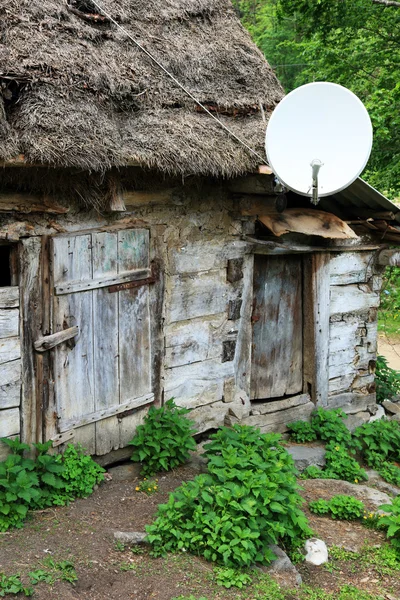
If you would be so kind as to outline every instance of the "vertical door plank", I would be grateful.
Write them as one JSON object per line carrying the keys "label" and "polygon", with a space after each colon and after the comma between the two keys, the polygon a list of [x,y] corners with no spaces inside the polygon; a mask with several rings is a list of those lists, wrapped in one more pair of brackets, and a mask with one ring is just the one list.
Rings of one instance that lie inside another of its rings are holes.
{"label": "vertical door plank", "polygon": [[[75,325],[79,325],[79,335],[70,343],[66,343],[56,347],[54,355],[55,367],[55,390],[58,416],[62,419],[69,419],[87,414],[95,411],[94,386],[93,316],[92,290],[78,293],[54,297],[53,333]],[[92,240],[90,234],[67,237],[53,238],[53,284],[92,278]],[[95,424],[76,429],[75,440],[85,446],[90,453],[95,453]]]}
{"label": "vertical door plank", "polygon": [[[119,292],[119,320],[120,402],[123,403],[132,398],[138,397],[151,391],[151,363],[149,297],[148,285]],[[125,230],[118,232],[118,267],[119,273],[137,268],[145,268],[149,266],[149,230]],[[120,430],[121,438],[120,442],[123,447],[132,439],[138,418],[135,414],[122,418]]]}
{"label": "vertical door plank", "polygon": [[[96,411],[114,406],[119,403],[118,318],[118,294],[109,292],[107,288],[101,288],[93,291],[93,327],[94,337],[95,391],[95,407]],[[118,273],[117,232],[99,232],[92,234],[93,278],[99,277],[103,275],[114,275]],[[102,455],[119,448],[119,424],[116,416],[96,422],[96,455]]]}
{"label": "vertical door plank", "polygon": [[302,355],[302,276],[301,257],[295,256],[274,257],[270,256],[256,256],[254,270],[253,351],[251,385],[251,398],[256,399],[270,398],[299,393],[303,388]]}

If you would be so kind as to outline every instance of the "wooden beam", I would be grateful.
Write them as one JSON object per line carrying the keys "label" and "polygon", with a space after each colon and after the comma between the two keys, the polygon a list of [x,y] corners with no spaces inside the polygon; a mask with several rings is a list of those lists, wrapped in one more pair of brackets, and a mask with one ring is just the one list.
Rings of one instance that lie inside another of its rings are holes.
{"label": "wooden beam", "polygon": [[304,388],[311,396],[313,402],[320,406],[326,406],[328,401],[328,390],[329,376],[328,372],[329,358],[329,329],[330,307],[330,254],[312,254],[304,259],[304,289],[303,293],[304,311],[304,335],[303,342]]}
{"label": "wooden beam", "polygon": [[278,195],[268,196],[244,194],[246,195],[235,195],[235,199],[237,199],[241,207],[241,214],[245,216],[272,215],[278,216],[287,208],[287,199],[285,195]]}
{"label": "wooden beam", "polygon": [[112,275],[88,280],[78,281],[74,281],[66,283],[62,283],[55,286],[54,291],[56,296],[67,294],[91,290],[96,289],[123,284],[128,282],[137,281],[148,279],[151,277],[151,269],[138,269],[133,271],[122,273],[119,275]]}
{"label": "wooden beam", "polygon": [[347,252],[374,251],[379,249],[382,247],[378,245],[350,245],[342,246],[336,245],[322,246],[316,246],[298,245],[284,242],[280,243],[270,240],[266,240],[255,238],[251,236],[244,236],[241,238],[249,243],[249,247],[248,252],[252,254],[274,254],[278,255],[283,254],[320,252],[324,253],[329,252]]}
{"label": "wooden beam", "polygon": [[0,288],[0,309],[13,308],[18,308],[19,304],[19,286],[13,286],[11,287]]}
{"label": "wooden beam", "polygon": [[65,214],[69,212],[69,208],[59,205],[56,201],[51,198],[46,196],[42,197],[41,196],[21,193],[0,193],[0,212],[17,212],[27,214],[34,212],[53,214]]}
{"label": "wooden beam", "polygon": [[170,202],[172,198],[174,190],[172,189],[166,189],[158,191],[123,191],[123,201],[127,209],[134,207],[147,205],[166,204]]}
{"label": "wooden beam", "polygon": [[234,193],[270,195],[274,193],[274,180],[272,176],[267,177],[263,175],[254,174],[230,180],[228,183],[228,190]]}
{"label": "wooden beam", "polygon": [[51,335],[43,336],[34,342],[34,347],[36,351],[40,352],[44,352],[51,349],[60,344],[73,338],[79,334],[79,329],[78,325],[73,327],[69,328]]}

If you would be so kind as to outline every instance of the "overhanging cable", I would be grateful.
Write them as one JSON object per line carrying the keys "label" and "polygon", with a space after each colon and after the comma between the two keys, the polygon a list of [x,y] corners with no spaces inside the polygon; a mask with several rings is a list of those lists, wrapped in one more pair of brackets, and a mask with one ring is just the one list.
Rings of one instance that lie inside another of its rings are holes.
{"label": "overhanging cable", "polygon": [[108,19],[119,29],[149,58],[181,89],[200,107],[232,137],[249,151],[261,161],[261,164],[267,164],[265,159],[240,138],[221,121],[214,115],[182,84],[147,50],[123,27],[109,14],[106,11],[96,0],[91,0],[91,3]]}

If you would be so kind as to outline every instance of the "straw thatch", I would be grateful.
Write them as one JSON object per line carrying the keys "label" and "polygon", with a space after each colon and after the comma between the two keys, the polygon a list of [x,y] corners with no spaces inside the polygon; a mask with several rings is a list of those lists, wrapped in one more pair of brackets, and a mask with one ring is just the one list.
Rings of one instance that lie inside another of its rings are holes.
{"label": "straw thatch", "polygon": [[[98,12],[88,0],[2,0],[0,8],[0,159],[7,160],[21,152],[31,162],[101,171],[135,162],[171,173],[188,173],[231,176],[253,168],[259,161],[233,139],[186,95],[112,24],[93,14]],[[274,74],[237,19],[229,0],[98,0],[116,19],[195,95],[218,115],[225,124],[263,155],[264,124],[263,113],[268,114],[282,97],[282,90]]]}

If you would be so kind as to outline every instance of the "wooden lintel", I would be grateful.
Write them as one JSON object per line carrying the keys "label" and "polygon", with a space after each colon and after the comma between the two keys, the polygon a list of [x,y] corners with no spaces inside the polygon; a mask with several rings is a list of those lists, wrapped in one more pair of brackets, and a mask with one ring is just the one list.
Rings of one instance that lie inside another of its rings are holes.
{"label": "wooden lintel", "polygon": [[34,347],[36,351],[40,352],[44,352],[51,349],[60,344],[71,339],[79,334],[79,326],[74,326],[64,330],[50,335],[44,336],[40,338],[34,342]]}
{"label": "wooden lintel", "polygon": [[20,193],[0,193],[0,212],[17,212],[27,214],[34,212],[54,214],[65,214],[69,212],[69,208],[60,205],[53,199],[46,196],[42,197],[35,195]]}
{"label": "wooden lintel", "polygon": [[271,214],[277,216],[285,210],[287,206],[287,199],[285,195],[255,195],[245,194],[237,195],[235,194],[234,196],[240,204],[240,210],[242,215],[247,216],[254,216]]}
{"label": "wooden lintel", "polygon": [[141,206],[145,205],[160,204],[165,204],[170,202],[173,194],[173,189],[165,189],[157,191],[125,191],[123,194],[123,202],[127,208]]}
{"label": "wooden lintel", "polygon": [[400,251],[395,249],[384,249],[377,255],[377,264],[384,266],[400,266]]}
{"label": "wooden lintel", "polygon": [[274,254],[279,255],[283,254],[304,253],[318,253],[335,252],[333,253],[346,252],[375,251],[382,247],[378,245],[335,245],[322,247],[318,246],[297,245],[286,243],[278,243],[274,241],[258,239],[251,236],[243,236],[243,239],[249,243],[249,248],[248,252],[251,254]]}

